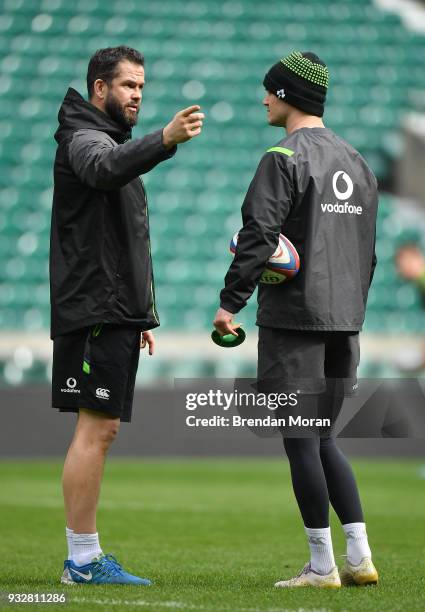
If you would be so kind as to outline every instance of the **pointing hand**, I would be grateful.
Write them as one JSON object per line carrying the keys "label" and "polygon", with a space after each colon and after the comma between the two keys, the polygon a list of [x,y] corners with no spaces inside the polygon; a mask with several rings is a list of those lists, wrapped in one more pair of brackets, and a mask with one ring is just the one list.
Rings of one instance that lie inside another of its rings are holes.
{"label": "pointing hand", "polygon": [[163,130],[163,143],[166,148],[171,148],[177,144],[185,142],[197,136],[201,133],[203,122],[205,115],[199,111],[201,106],[194,105],[177,112],[176,114],[170,123],[167,124]]}

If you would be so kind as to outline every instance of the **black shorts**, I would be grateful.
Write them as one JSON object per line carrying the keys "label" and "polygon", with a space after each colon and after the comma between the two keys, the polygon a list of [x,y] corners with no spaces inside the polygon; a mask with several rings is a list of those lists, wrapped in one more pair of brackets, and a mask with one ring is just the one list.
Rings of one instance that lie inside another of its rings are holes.
{"label": "black shorts", "polygon": [[121,325],[100,323],[54,338],[53,345],[52,396],[52,406],[63,412],[78,412],[81,407],[101,412],[113,418],[120,418],[121,421],[130,422],[131,418],[135,381],[139,359],[141,330]]}
{"label": "black shorts", "polygon": [[357,387],[357,369],[360,359],[359,332],[346,332],[332,331],[328,332],[291,330],[275,328],[259,327],[258,354],[258,385],[266,381],[269,388],[273,386],[272,381],[278,382],[279,388],[289,391],[296,391],[307,394],[318,394],[326,392],[333,395],[349,396],[355,394]]}

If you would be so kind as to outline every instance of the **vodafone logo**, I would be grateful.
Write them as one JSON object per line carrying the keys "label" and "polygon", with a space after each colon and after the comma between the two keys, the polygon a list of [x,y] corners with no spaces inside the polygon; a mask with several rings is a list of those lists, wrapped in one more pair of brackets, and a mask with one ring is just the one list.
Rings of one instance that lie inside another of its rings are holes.
{"label": "vodafone logo", "polygon": [[[333,190],[338,200],[346,200],[350,198],[353,192],[354,188],[353,182],[347,173],[343,171],[338,171],[333,174],[332,184]],[[345,183],[346,190],[342,192],[338,189],[337,185],[338,179],[339,179]]]}
{"label": "vodafone logo", "polygon": [[361,215],[363,210],[361,206],[351,205],[347,202],[343,203],[334,203],[336,204],[328,203],[321,203],[321,207],[323,212],[335,213],[342,214],[350,214]]}
{"label": "vodafone logo", "polygon": [[76,388],[77,384],[77,380],[73,377],[69,377],[66,381],[66,388],[61,388],[61,392],[64,393],[76,393],[80,394],[80,390]]}
{"label": "vodafone logo", "polygon": [[[321,203],[321,208],[324,213],[332,213],[354,215],[362,215],[363,207],[356,204],[351,204],[347,201],[352,196],[354,189],[354,185],[352,180],[348,174],[344,171],[341,170],[334,173],[332,179],[332,187],[338,202],[330,203]],[[345,188],[345,191],[341,191],[340,188]]]}

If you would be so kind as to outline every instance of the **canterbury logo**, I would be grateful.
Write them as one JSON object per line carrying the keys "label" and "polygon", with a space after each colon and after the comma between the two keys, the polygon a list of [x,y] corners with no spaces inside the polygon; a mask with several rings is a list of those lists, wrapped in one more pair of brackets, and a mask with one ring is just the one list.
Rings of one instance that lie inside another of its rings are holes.
{"label": "canterbury logo", "polygon": [[309,543],[316,545],[324,545],[326,542],[325,538],[321,537],[319,537],[309,536]]}
{"label": "canterbury logo", "polygon": [[285,98],[285,90],[283,89],[281,89],[277,91],[276,94],[278,98],[283,99]]}
{"label": "canterbury logo", "polygon": [[71,571],[79,576],[85,580],[88,581],[92,579],[92,574],[90,570],[88,574],[85,574],[73,569],[74,568],[70,568]]}
{"label": "canterbury logo", "polygon": [[101,388],[97,388],[96,391],[96,397],[108,400],[110,391],[107,389]]}

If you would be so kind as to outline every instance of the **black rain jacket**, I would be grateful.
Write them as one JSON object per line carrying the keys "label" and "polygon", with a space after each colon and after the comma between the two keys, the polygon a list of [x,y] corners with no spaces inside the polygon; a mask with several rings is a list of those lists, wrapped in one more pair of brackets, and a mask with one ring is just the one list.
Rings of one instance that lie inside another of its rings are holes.
{"label": "black rain jacket", "polygon": [[361,155],[352,147],[328,128],[300,128],[267,151],[260,162],[242,206],[243,227],[240,232],[234,259],[225,278],[225,286],[220,295],[221,307],[235,314],[243,308],[256,287],[267,261],[277,247],[279,233],[283,233],[294,245],[300,255],[300,270],[297,276],[281,284],[273,285],[259,284],[257,322],[259,326],[299,330],[358,331],[362,329],[368,292],[376,263],[375,239],[378,198],[376,178]]}
{"label": "black rain jacket", "polygon": [[145,330],[158,327],[159,320],[155,305],[146,192],[140,175],[148,172],[159,163],[174,155],[176,148],[166,151],[162,141],[162,130],[131,141],[131,132],[127,132],[109,117],[87,101],[75,89],[69,88],[59,111],[59,127],[54,136],[58,144],[54,166],[54,191],[51,224],[50,261],[51,338],[101,322],[129,325]]}

